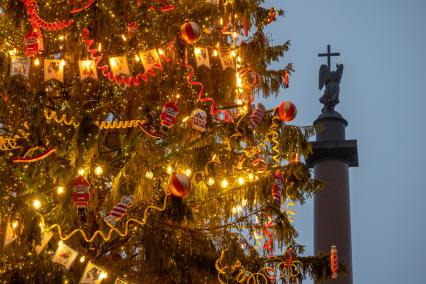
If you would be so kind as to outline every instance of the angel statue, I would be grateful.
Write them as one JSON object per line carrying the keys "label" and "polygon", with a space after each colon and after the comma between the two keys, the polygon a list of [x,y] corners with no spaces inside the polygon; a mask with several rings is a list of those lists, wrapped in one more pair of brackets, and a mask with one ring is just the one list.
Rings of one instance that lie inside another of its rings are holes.
{"label": "angel statue", "polygon": [[341,79],[343,71],[343,64],[338,64],[336,71],[330,71],[327,65],[321,65],[319,72],[319,89],[321,90],[325,86],[324,94],[319,100],[324,106],[321,112],[328,111],[333,111],[335,106],[339,103],[339,94],[340,88],[339,86]]}

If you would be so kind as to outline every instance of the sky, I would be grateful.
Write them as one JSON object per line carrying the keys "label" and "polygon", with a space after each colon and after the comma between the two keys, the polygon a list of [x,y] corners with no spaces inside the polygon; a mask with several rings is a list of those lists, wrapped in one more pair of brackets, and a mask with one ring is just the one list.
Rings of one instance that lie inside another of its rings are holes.
{"label": "sky", "polygon": [[[290,88],[284,91],[275,99],[269,99],[267,104],[270,109],[284,100],[292,100],[298,106],[298,116],[293,124],[310,125],[320,113],[322,106],[317,99],[323,94],[318,89],[318,72],[320,65],[326,63],[326,59],[317,57],[318,53],[325,52],[327,44],[331,44],[332,51],[341,52],[341,57],[332,59],[332,66],[342,62],[345,66],[340,89],[340,103],[336,108],[349,122],[346,132],[346,139],[358,139],[359,167],[350,169],[353,270],[354,283],[360,284],[381,283],[393,284],[408,283],[425,283],[426,255],[426,210],[424,205],[426,201],[425,130],[426,98],[423,84],[426,80],[426,0],[284,0],[275,1],[269,0],[263,6],[284,9],[287,15],[267,27],[275,43],[282,43],[290,39],[292,44],[289,51],[280,63],[279,68],[292,61],[296,71],[290,78]],[[298,241],[306,245],[306,254],[313,255],[313,201],[309,201],[304,206],[297,209],[296,226],[300,235]]]}

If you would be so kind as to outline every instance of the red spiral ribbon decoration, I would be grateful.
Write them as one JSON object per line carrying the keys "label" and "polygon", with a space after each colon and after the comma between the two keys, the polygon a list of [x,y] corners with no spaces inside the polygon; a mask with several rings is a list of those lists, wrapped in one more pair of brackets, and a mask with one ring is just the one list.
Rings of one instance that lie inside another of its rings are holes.
{"label": "red spiral ribbon decoration", "polygon": [[274,256],[273,240],[273,236],[271,232],[270,233],[270,229],[273,225],[273,223],[271,219],[265,226],[263,232],[264,230],[264,235],[266,235],[264,246],[263,245],[264,250],[269,252],[269,253],[268,257],[270,258]]}
{"label": "red spiral ribbon decoration", "polygon": [[33,28],[39,28],[50,31],[54,31],[63,29],[68,27],[73,23],[72,19],[58,21],[52,22],[48,22],[42,19],[41,18],[38,14],[37,9],[36,0],[20,0],[24,5],[26,7],[27,13],[29,17],[29,20]]}
{"label": "red spiral ribbon decoration", "polygon": [[[143,73],[139,73],[134,76],[130,76],[113,74],[108,65],[101,65],[102,57],[98,52],[96,48],[90,48],[94,44],[94,40],[89,39],[89,31],[86,27],[82,32],[83,41],[85,42],[87,51],[90,53],[91,57],[95,62],[97,69],[101,70],[104,77],[120,86],[125,85],[123,86],[129,87],[133,85],[137,86],[141,83],[140,79],[146,83],[149,79],[149,75],[155,78],[156,74],[154,68],[161,70],[163,69],[161,64],[155,64],[153,68],[146,71]],[[167,62],[171,59],[164,55],[161,55],[160,58]]]}
{"label": "red spiral ribbon decoration", "polygon": [[[82,6],[78,8],[75,8],[70,11],[70,13],[77,13],[82,11],[90,7],[95,1],[96,0],[90,0],[88,1]],[[82,2],[70,2],[71,5],[81,5]]]}
{"label": "red spiral ribbon decoration", "polygon": [[195,73],[193,67],[189,64],[185,64],[185,66],[189,72],[186,78],[187,79],[187,83],[192,86],[197,86],[199,87],[198,94],[198,100],[202,102],[211,102],[210,110],[210,114],[216,116],[221,113],[224,114],[224,120],[227,122],[233,119],[232,118],[231,116],[228,112],[224,110],[216,109],[216,103],[214,99],[210,97],[203,97],[204,91],[204,87],[203,83],[196,81],[193,80],[194,75]]}

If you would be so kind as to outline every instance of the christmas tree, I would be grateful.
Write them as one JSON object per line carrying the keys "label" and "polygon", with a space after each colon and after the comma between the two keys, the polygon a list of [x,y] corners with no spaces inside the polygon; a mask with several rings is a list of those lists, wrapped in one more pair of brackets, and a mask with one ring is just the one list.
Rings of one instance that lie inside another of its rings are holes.
{"label": "christmas tree", "polygon": [[296,117],[296,105],[286,100],[269,111],[256,100],[277,95],[289,86],[289,77],[294,70],[292,64],[286,64],[279,70],[269,70],[270,63],[279,61],[289,47],[289,42],[271,47],[263,29],[285,13],[270,7],[262,7],[263,1],[247,0],[208,1],[116,0],[101,1],[91,0],[5,0],[0,3],[0,95],[0,122],[1,248],[0,279],[5,283],[270,283],[280,280],[294,284],[307,277],[321,279],[335,277],[338,262],[335,256],[303,257],[303,246],[296,242],[297,232],[293,226],[295,201],[302,203],[320,189],[321,183],[313,179],[303,161],[311,150],[307,139],[317,130],[310,126],[299,127],[290,123]]}

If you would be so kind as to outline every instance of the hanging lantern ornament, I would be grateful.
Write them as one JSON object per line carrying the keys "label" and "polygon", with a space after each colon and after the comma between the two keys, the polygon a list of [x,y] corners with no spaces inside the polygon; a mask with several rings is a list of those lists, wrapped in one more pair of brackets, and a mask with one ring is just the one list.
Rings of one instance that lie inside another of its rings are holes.
{"label": "hanging lantern ornament", "polygon": [[200,109],[194,109],[191,114],[191,118],[192,128],[199,131],[203,132],[206,130],[207,116],[206,112],[204,110]]}
{"label": "hanging lantern ornament", "polygon": [[274,182],[272,186],[272,195],[274,202],[276,206],[280,206],[281,197],[283,190],[284,185],[283,182],[283,175],[281,171],[276,171],[274,174]]}
{"label": "hanging lantern ornament", "polygon": [[128,26],[127,38],[130,39],[134,36],[138,29],[137,28],[137,23],[135,22],[131,22]]}
{"label": "hanging lantern ornament", "polygon": [[161,132],[166,133],[169,129],[173,127],[173,126],[176,122],[176,117],[178,113],[178,108],[174,101],[170,101],[164,105],[160,118],[161,118],[161,125],[162,127]]}
{"label": "hanging lantern ornament", "polygon": [[184,24],[181,25],[180,29],[180,33],[179,35],[182,41],[186,44],[192,44],[196,43],[199,39],[202,31],[200,26],[197,23],[191,22],[187,19],[186,19]]}
{"label": "hanging lantern ornament", "polygon": [[40,40],[38,32],[37,34],[37,29],[32,29],[26,33],[24,37],[25,49],[25,56],[32,57],[36,57],[39,51],[40,51],[39,47]]}
{"label": "hanging lantern ornament", "polygon": [[183,174],[177,173],[173,173],[170,178],[168,188],[170,192],[173,196],[179,197],[181,198],[186,196],[191,192],[192,188],[191,181],[189,177]]}
{"label": "hanging lantern ornament", "polygon": [[90,198],[89,186],[90,186],[87,180],[82,176],[78,176],[76,180],[74,182],[72,190],[73,191],[72,196],[73,201],[77,208],[78,215],[80,216],[80,220],[81,222],[85,222],[87,221],[86,212],[86,208],[89,202]]}
{"label": "hanging lantern ornament", "polygon": [[288,122],[292,121],[296,117],[297,111],[297,109],[295,105],[290,101],[285,101],[281,103],[280,102],[278,113],[279,119],[284,122]]}
{"label": "hanging lantern ornament", "polygon": [[330,257],[330,263],[331,273],[332,271],[331,277],[332,279],[336,279],[338,275],[337,271],[338,271],[339,266],[338,261],[337,250],[336,246],[332,246],[331,248]]}
{"label": "hanging lantern ornament", "polygon": [[254,130],[257,126],[263,119],[264,118],[265,110],[266,110],[264,105],[260,103],[258,103],[256,107],[250,116],[249,125],[249,129]]}

